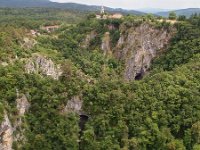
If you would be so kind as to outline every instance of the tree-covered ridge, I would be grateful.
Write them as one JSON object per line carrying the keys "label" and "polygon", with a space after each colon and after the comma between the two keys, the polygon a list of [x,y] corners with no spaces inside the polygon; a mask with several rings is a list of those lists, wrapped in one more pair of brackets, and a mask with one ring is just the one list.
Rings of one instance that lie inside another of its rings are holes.
{"label": "tree-covered ridge", "polygon": [[[120,20],[96,20],[93,15],[89,15],[86,20],[78,24],[70,26],[60,20],[63,24],[59,29],[52,33],[43,33],[39,36],[33,37],[27,34],[31,28],[26,25],[20,28],[18,23],[9,26],[1,25],[0,32],[0,50],[1,54],[0,61],[0,122],[4,121],[4,114],[7,113],[12,125],[15,126],[16,122],[21,118],[23,123],[14,130],[14,136],[23,133],[25,140],[21,137],[14,141],[13,145],[13,149],[38,150],[43,149],[47,150],[56,149],[61,150],[65,149],[102,150],[112,149],[135,150],[151,149],[170,150],[183,149],[194,150],[199,149],[200,145],[199,139],[200,113],[199,103],[200,99],[200,72],[199,37],[200,37],[199,26],[199,16],[194,15],[189,19],[179,22],[175,25],[177,32],[168,45],[168,49],[155,60],[149,73],[142,80],[129,82],[124,81],[121,74],[124,70],[124,62],[115,58],[113,55],[105,55],[101,49],[101,43],[105,33],[110,31],[111,47],[114,48],[120,37],[119,25],[124,25],[127,29],[131,27],[135,28],[144,23],[148,23],[158,29],[165,28],[168,30],[171,25],[166,22],[159,22],[158,19],[150,15],[141,17],[131,16],[127,16]],[[81,114],[85,115],[89,118],[82,131],[79,125],[80,121],[80,113],[74,113],[65,109],[72,100],[77,96],[82,102],[82,110]],[[18,99],[24,94],[31,106],[22,118],[19,116],[16,99]],[[61,70],[62,74],[55,80],[41,69],[39,65],[48,66]],[[85,39],[91,32],[95,34],[95,38],[90,41],[88,46],[84,46]],[[24,37],[37,42],[29,48],[24,45]],[[28,73],[26,67],[29,60],[34,67],[29,69],[39,69],[34,73]],[[115,30],[109,30],[109,25],[114,25]],[[16,10],[23,15],[23,11]],[[32,25],[33,20],[28,24]],[[37,21],[42,22],[43,19]]]}
{"label": "tree-covered ridge", "polygon": [[[188,9],[184,9],[174,10],[174,12],[179,16],[185,16],[189,18],[190,16],[196,13],[199,14],[200,10],[199,8],[186,8]],[[169,17],[167,16],[169,15],[171,11],[166,11],[164,12],[160,12],[156,13],[157,15],[165,17]]]}
{"label": "tree-covered ridge", "polygon": [[155,68],[157,67],[166,70],[172,70],[176,65],[180,65],[187,62],[191,58],[196,54],[198,54],[200,51],[200,40],[199,36],[200,32],[200,19],[198,15],[192,15],[190,19],[189,20],[189,24],[188,22],[184,22],[177,24],[178,33],[177,34],[174,38],[170,47],[167,51],[166,53],[165,53],[159,58],[154,61]]}
{"label": "tree-covered ridge", "polygon": [[83,13],[82,13],[75,11],[65,10],[49,8],[22,8],[24,9],[16,8],[0,8],[0,25],[20,27],[24,27],[28,29],[37,29],[41,26],[48,25],[60,24],[59,25],[63,23],[71,25],[72,24],[78,23],[83,20],[86,16],[87,12]]}
{"label": "tree-covered ridge", "polygon": [[[77,3],[67,2],[69,3],[63,3],[53,2],[49,0],[27,0],[29,1],[23,0],[1,0],[0,7],[5,8],[39,8],[47,8],[60,9],[74,11],[78,11],[82,13],[89,12],[98,12],[101,10],[101,6],[97,5],[89,5]],[[143,15],[146,13],[140,11],[123,9],[115,8],[105,7],[106,12],[115,13],[119,13],[137,15]]]}
{"label": "tree-covered ridge", "polygon": [[86,90],[85,95],[84,102],[86,109],[91,113],[92,119],[88,122],[87,129],[84,133],[83,140],[83,145],[84,149],[165,149],[192,149],[193,145],[198,144],[196,140],[196,131],[194,131],[193,127],[199,120],[199,110],[198,103],[200,97],[199,92],[199,66],[200,68],[199,59],[199,55],[196,55],[189,63],[170,72],[158,73],[141,81],[134,82],[130,84],[124,84],[118,81],[102,81]]}

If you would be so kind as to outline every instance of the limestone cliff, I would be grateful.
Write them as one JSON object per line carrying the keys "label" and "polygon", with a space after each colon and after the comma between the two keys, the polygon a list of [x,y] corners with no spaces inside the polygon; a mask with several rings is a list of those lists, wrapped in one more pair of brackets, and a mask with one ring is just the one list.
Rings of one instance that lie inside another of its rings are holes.
{"label": "limestone cliff", "polygon": [[110,38],[110,33],[108,32],[107,31],[104,35],[104,36],[102,40],[101,48],[103,51],[104,55],[108,55],[111,54],[111,50],[110,41],[111,43]]}
{"label": "limestone cliff", "polygon": [[81,80],[86,81],[88,83],[92,84],[96,82],[95,78],[90,77],[92,76],[87,75],[83,72],[81,70],[77,70],[76,72],[76,76]]}
{"label": "limestone cliff", "polygon": [[62,72],[59,65],[55,65],[53,61],[50,59],[44,56],[37,54],[34,55],[34,56],[29,59],[25,65],[25,69],[27,73],[37,73],[42,75],[49,76],[55,79],[58,79],[59,77],[62,73]]}
{"label": "limestone cliff", "polygon": [[83,102],[79,96],[76,96],[72,97],[72,99],[68,101],[68,102],[63,111],[63,112],[67,113],[71,113],[72,112],[76,113],[80,115],[82,112],[82,107],[83,103],[82,105]]}
{"label": "limestone cliff", "polygon": [[16,99],[18,114],[20,116],[24,116],[25,112],[29,109],[30,105],[25,95],[23,94],[21,98]]}
{"label": "limestone cliff", "polygon": [[[8,116],[8,113],[6,112],[4,112],[4,119],[2,123],[0,125],[0,150],[12,150],[13,141],[23,141],[25,140],[24,135],[24,129],[21,129],[22,121],[22,117],[24,117],[26,111],[29,109],[30,105],[25,95],[21,96],[23,97],[17,99],[16,101],[18,113],[18,118],[12,125]],[[13,134],[14,133],[16,134]]]}
{"label": "limestone cliff", "polygon": [[21,47],[23,47],[25,49],[30,49],[34,47],[37,43],[37,41],[33,39],[29,38],[25,37],[27,38],[24,38],[22,44],[21,42]]}
{"label": "limestone cliff", "polygon": [[18,118],[15,123],[14,129],[16,130],[16,128],[20,128],[22,124],[22,119],[27,111],[28,111],[30,107],[30,103],[28,102],[27,97],[23,94],[21,97],[21,98],[16,99],[17,108],[18,112]]}
{"label": "limestone cliff", "polygon": [[0,150],[12,150],[13,136],[13,128],[6,112],[4,112],[4,119],[0,126]]}
{"label": "limestone cliff", "polygon": [[18,112],[18,119],[15,121],[13,129],[15,133],[15,136],[13,136],[14,141],[18,141],[18,142],[20,141],[21,143],[25,142],[26,139],[24,135],[25,130],[26,129],[22,128],[23,119],[25,115],[29,109],[30,108],[30,104],[27,99],[27,97],[23,94],[20,98],[16,99],[17,108]]}
{"label": "limestone cliff", "polygon": [[87,48],[90,44],[91,40],[93,40],[97,35],[95,31],[91,31],[90,33],[86,35],[86,37],[83,42],[81,47],[83,48]]}
{"label": "limestone cliff", "polygon": [[116,47],[114,50],[114,54],[117,59],[122,60],[126,63],[125,64],[124,79],[130,81],[130,80],[139,79],[143,76],[145,72],[147,72],[150,67],[152,59],[154,58],[166,47],[170,40],[172,36],[174,31],[172,27],[167,30],[163,28],[162,29],[158,29],[147,23],[144,23],[136,27],[132,27],[128,28],[123,25],[121,25],[120,29],[121,35]]}

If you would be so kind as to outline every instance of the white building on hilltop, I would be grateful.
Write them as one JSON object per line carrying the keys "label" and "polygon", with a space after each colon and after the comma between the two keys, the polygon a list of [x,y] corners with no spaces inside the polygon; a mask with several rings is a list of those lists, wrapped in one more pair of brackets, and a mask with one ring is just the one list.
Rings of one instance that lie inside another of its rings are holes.
{"label": "white building on hilltop", "polygon": [[105,14],[105,10],[103,5],[101,8],[101,13],[102,15]]}
{"label": "white building on hilltop", "polygon": [[101,9],[100,14],[97,14],[96,17],[98,19],[120,19],[124,16],[122,14],[118,13],[117,13],[110,15],[106,14],[105,11],[104,6],[102,6]]}

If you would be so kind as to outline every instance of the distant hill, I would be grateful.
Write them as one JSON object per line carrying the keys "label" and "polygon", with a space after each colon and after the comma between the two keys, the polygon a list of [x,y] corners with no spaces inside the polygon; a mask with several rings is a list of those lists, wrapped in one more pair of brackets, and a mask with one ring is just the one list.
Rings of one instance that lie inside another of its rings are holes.
{"label": "distant hill", "polygon": [[50,1],[48,0],[1,0],[0,5],[0,7],[39,7],[46,6],[50,4]]}
{"label": "distant hill", "polygon": [[[176,12],[176,13],[179,17],[179,15],[184,15],[188,17],[195,13],[196,13],[200,14],[200,8],[190,8],[186,9],[182,9],[173,11]],[[169,17],[168,16],[171,11],[167,11],[165,12],[159,12],[155,14],[157,15],[165,17]]]}
{"label": "distant hill", "polygon": [[[70,10],[83,11],[99,11],[101,8],[101,6],[89,5],[80,4],[74,3],[62,3],[52,2],[48,0],[1,0],[0,5],[0,7],[7,7],[16,8],[33,7],[40,7],[55,8],[66,9]],[[117,12],[125,14],[128,14],[141,15],[145,14],[145,13],[133,10],[127,10],[118,8],[118,9],[111,8],[107,7],[105,7],[105,10],[109,12]]]}
{"label": "distant hill", "polygon": [[161,12],[172,11],[170,9],[166,9],[156,8],[140,8],[142,9],[138,9],[136,10],[142,12],[146,13],[150,13],[155,14],[159,12]]}

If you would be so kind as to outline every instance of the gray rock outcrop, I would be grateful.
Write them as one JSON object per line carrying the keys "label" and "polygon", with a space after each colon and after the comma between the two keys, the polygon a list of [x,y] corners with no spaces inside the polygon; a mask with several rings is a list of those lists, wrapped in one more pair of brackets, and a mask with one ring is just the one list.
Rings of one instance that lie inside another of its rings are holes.
{"label": "gray rock outcrop", "polygon": [[73,97],[72,98],[72,99],[68,101],[66,107],[65,105],[64,112],[67,113],[75,113],[80,115],[82,112],[82,108],[83,102],[80,98],[79,96],[75,96]]}
{"label": "gray rock outcrop", "polygon": [[4,114],[4,119],[0,126],[0,150],[12,150],[13,138],[13,128],[6,112]]}
{"label": "gray rock outcrop", "polygon": [[91,40],[93,40],[97,35],[95,31],[93,31],[88,34],[86,36],[85,40],[83,42],[81,47],[84,48],[85,48],[89,47]]}
{"label": "gray rock outcrop", "polygon": [[131,27],[127,29],[128,28],[121,27],[121,36],[115,49],[115,57],[121,60],[125,60],[125,65],[124,78],[125,80],[130,81],[135,79],[139,79],[143,76],[145,72],[147,72],[150,67],[152,59],[159,55],[159,54],[166,46],[169,42],[172,36],[173,30],[174,29],[172,29],[168,31],[165,29],[157,29],[151,25],[144,23],[137,27]]}
{"label": "gray rock outcrop", "polygon": [[21,46],[26,49],[30,49],[34,47],[37,43],[37,41],[33,39],[27,38],[27,37],[23,39],[23,44],[22,42]]}
{"label": "gray rock outcrop", "polygon": [[27,99],[25,95],[24,95],[20,98],[16,99],[18,114],[18,116],[19,118],[15,124],[15,128],[21,126],[22,122],[22,118],[25,114],[25,112],[27,112],[30,106],[30,104]]}
{"label": "gray rock outcrop", "polygon": [[25,129],[23,128],[22,127],[23,120],[22,120],[25,115],[29,109],[30,108],[30,104],[27,99],[27,97],[23,94],[21,97],[21,98],[16,99],[18,114],[18,118],[15,122],[14,125],[14,129],[13,127],[15,134],[14,138],[13,136],[14,141],[18,141],[19,143],[19,140],[21,144],[22,143],[26,141],[26,139],[24,135],[25,133]]}
{"label": "gray rock outcrop", "polygon": [[54,79],[58,79],[60,75],[61,77],[62,72],[59,65],[55,65],[53,61],[50,59],[44,56],[37,54],[36,53],[33,57],[28,60],[25,66],[25,68],[26,72],[30,74],[31,73],[35,73],[43,75],[52,77]]}
{"label": "gray rock outcrop", "polygon": [[[0,150],[12,150],[13,141],[24,141],[25,137],[24,136],[24,129],[17,130],[17,128],[21,128],[22,122],[22,118],[28,110],[30,106],[30,105],[25,95],[24,95],[20,98],[19,98],[16,100],[18,113],[18,118],[12,125],[8,116],[7,112],[4,112],[4,117],[3,121],[0,126]],[[14,133],[16,134],[13,134]]]}
{"label": "gray rock outcrop", "polygon": [[108,55],[111,54],[111,50],[110,41],[111,43],[110,38],[110,33],[108,32],[107,31],[104,35],[104,36],[102,40],[101,48],[103,51],[104,55]]}

